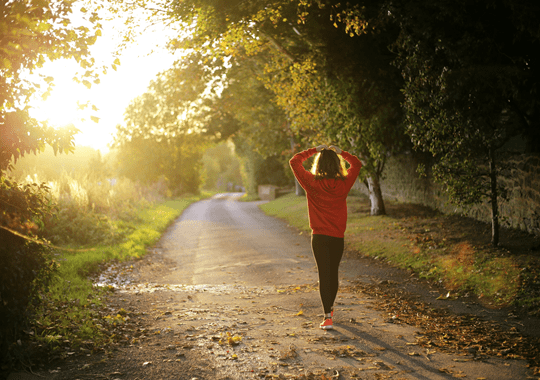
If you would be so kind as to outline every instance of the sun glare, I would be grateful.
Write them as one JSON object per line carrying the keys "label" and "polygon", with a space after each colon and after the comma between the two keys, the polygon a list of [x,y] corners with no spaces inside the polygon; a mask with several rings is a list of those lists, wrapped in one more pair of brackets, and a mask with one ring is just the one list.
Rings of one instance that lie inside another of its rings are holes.
{"label": "sun glare", "polygon": [[56,128],[61,128],[71,123],[78,125],[87,115],[88,111],[79,109],[78,103],[85,103],[88,98],[88,91],[86,88],[82,89],[76,84],[63,84],[57,86],[49,97],[44,101],[35,104],[32,111],[32,115],[39,120],[48,121],[50,125]]}
{"label": "sun glare", "polygon": [[[122,123],[124,112],[130,101],[144,92],[157,73],[170,67],[182,54],[173,54],[156,46],[156,41],[167,41],[171,32],[156,27],[154,31],[149,31],[122,52],[119,58],[121,63],[115,70],[109,67],[115,59],[112,52],[116,49],[119,32],[114,30],[114,25],[104,25],[103,37],[92,47],[92,56],[96,59],[97,67],[108,66],[107,74],[100,75],[100,83],[92,85],[90,89],[72,80],[81,69],[74,60],[47,62],[39,72],[44,75],[53,77],[54,88],[46,101],[37,96],[31,103],[31,116],[43,121],[48,120],[51,127],[60,128],[72,124],[81,132],[75,136],[75,144],[87,146],[106,151],[113,138],[117,125]],[[81,109],[80,105],[88,104],[87,108]]]}

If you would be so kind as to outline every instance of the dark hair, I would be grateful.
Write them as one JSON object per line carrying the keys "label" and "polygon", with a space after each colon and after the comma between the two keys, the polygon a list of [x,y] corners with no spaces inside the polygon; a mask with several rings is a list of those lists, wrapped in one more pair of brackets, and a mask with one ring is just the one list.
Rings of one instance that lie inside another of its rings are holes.
{"label": "dark hair", "polygon": [[344,160],[339,156],[332,150],[328,149],[324,149],[316,155],[313,164],[311,172],[315,175],[315,179],[346,179],[347,173]]}

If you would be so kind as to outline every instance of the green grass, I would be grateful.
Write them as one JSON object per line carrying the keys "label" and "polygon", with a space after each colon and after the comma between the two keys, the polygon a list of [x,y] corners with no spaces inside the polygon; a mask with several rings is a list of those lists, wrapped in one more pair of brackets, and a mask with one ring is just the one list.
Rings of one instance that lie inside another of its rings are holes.
{"label": "green grass", "polygon": [[[348,225],[345,237],[347,246],[362,255],[382,259],[394,266],[413,271],[420,277],[441,283],[454,294],[472,293],[483,299],[491,306],[504,306],[514,303],[520,288],[519,280],[520,276],[519,266],[512,256],[495,254],[491,251],[476,247],[468,242],[434,245],[414,240],[411,234],[400,226],[401,219],[388,216],[369,216],[365,210],[369,210],[369,201],[362,197],[350,195],[348,199],[349,210]],[[307,213],[306,198],[289,194],[260,206],[265,213],[285,220],[291,225],[302,231],[310,231]]]}
{"label": "green grass", "polygon": [[69,251],[63,252],[57,259],[59,267],[46,295],[36,323],[37,337],[38,341],[49,346],[55,347],[59,342],[70,340],[72,347],[76,347],[86,340],[91,340],[96,344],[102,344],[108,337],[104,332],[103,325],[110,322],[110,317],[104,321],[97,311],[102,303],[103,292],[108,290],[95,288],[88,276],[97,273],[103,265],[113,261],[124,261],[143,257],[147,253],[147,248],[155,244],[167,227],[192,203],[211,194],[202,195],[167,201],[147,207],[138,211],[137,216],[131,223],[132,231],[123,242],[113,245],[96,247],[78,250],[71,246]]}
{"label": "green grass", "polygon": [[267,203],[262,204],[259,206],[266,214],[287,220],[289,224],[303,231],[310,231],[309,223],[307,213],[307,202],[305,197],[299,197],[294,194],[290,193],[276,199]]}
{"label": "green grass", "polygon": [[249,202],[256,201],[260,200],[259,196],[256,194],[251,194],[245,193],[245,194],[237,200],[244,202]]}

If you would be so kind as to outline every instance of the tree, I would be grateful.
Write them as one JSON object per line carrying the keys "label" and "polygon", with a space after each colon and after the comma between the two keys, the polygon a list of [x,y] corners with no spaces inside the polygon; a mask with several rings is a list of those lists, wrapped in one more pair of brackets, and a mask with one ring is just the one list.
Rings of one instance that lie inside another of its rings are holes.
{"label": "tree", "polygon": [[240,170],[240,163],[234,152],[234,146],[229,142],[222,142],[206,150],[203,156],[204,174],[204,187],[209,190],[226,191],[235,191],[236,188],[243,185]]}
{"label": "tree", "polygon": [[[290,153],[290,141],[292,133],[289,127],[284,112],[274,103],[274,95],[256,78],[256,73],[262,71],[262,66],[258,59],[242,59],[241,62],[232,61],[222,81],[223,90],[219,97],[212,99],[208,106],[208,111],[212,121],[221,120],[235,125],[235,132],[230,136],[236,147],[235,151],[241,158],[243,168],[244,182],[248,194],[253,195],[257,194],[259,184],[271,184],[282,186],[293,181],[288,164]],[[273,175],[265,175],[264,173],[271,164],[274,169]],[[227,129],[226,124],[220,129]]]}
{"label": "tree", "polygon": [[[30,81],[27,74],[32,73],[47,61],[72,58],[76,60],[84,71],[77,79],[87,86],[91,86],[91,81],[98,81],[97,75],[92,68],[94,63],[90,56],[89,48],[101,33],[101,27],[97,13],[93,12],[86,15],[86,25],[74,25],[70,19],[75,1],[71,0],[58,1],[36,0],[32,1],[9,1],[0,3],[0,82],[0,177],[5,178],[7,169],[21,157],[28,153],[42,151],[47,144],[53,147],[54,153],[73,151],[73,136],[76,130],[73,126],[62,129],[56,129],[46,123],[29,117],[29,102],[33,96],[47,97],[54,85],[53,78],[41,75],[41,80]],[[18,229],[22,232],[31,233],[31,229],[24,228],[24,219],[30,217],[23,210],[11,207],[8,201],[13,195],[10,191],[19,192],[20,202],[24,202],[25,193],[19,185],[14,182],[4,181],[0,195],[0,226],[13,225],[13,220],[19,220]],[[83,13],[88,11],[82,7]],[[40,88],[45,85],[45,89]]]}
{"label": "tree", "polygon": [[45,216],[50,214],[52,210],[47,194],[48,188],[43,184],[21,185],[7,177],[7,170],[21,157],[29,153],[41,151],[48,143],[57,152],[65,152],[73,149],[72,139],[75,129],[69,128],[58,130],[43,122],[31,118],[29,114],[29,103],[31,98],[39,95],[46,97],[54,85],[53,78],[44,76],[36,80],[28,79],[31,74],[48,60],[71,58],[77,60],[84,72],[76,78],[87,86],[98,79],[92,68],[94,62],[89,56],[89,48],[101,33],[98,15],[94,12],[87,15],[85,25],[74,25],[71,19],[75,0],[56,1],[42,0],[17,1],[8,0],[0,3],[0,214],[2,269],[0,294],[2,300],[0,339],[1,360],[9,351],[10,343],[16,340],[29,315],[28,310],[31,301],[36,299],[38,292],[45,286],[51,267],[51,254],[39,244],[29,244],[27,240],[18,235],[35,235],[42,224]]}
{"label": "tree", "polygon": [[540,75],[540,63],[535,53],[540,47],[538,29],[533,29],[531,21],[540,17],[540,6],[521,0],[508,1],[498,0],[487,2],[462,1],[417,2],[394,2],[390,12],[401,25],[401,35],[396,45],[400,53],[399,65],[405,80],[404,92],[405,98],[404,105],[407,115],[408,133],[417,149],[426,150],[432,153],[436,160],[433,169],[434,178],[445,186],[452,201],[463,206],[479,203],[487,199],[491,205],[492,227],[492,244],[497,245],[499,241],[498,199],[504,192],[497,180],[505,144],[515,136],[522,135],[533,145],[539,142],[540,120],[538,86]]}
{"label": "tree", "polygon": [[372,215],[385,214],[385,208],[379,184],[387,157],[401,148],[404,138],[402,121],[400,86],[402,82],[398,72],[391,64],[393,56],[385,46],[395,33],[391,30],[381,32],[377,35],[362,33],[354,38],[328,23],[311,24],[308,18],[305,26],[300,42],[316,47],[305,46],[310,55],[293,59],[291,53],[289,57],[285,55],[275,58],[278,62],[268,69],[269,74],[264,78],[265,82],[276,94],[279,105],[286,110],[292,122],[292,128],[299,132],[311,146],[323,140],[329,140],[358,155],[364,164],[362,176],[369,190]]}
{"label": "tree", "polygon": [[[7,1],[0,4],[0,91],[0,133],[2,137],[0,148],[0,170],[6,170],[11,160],[15,161],[25,154],[40,151],[47,143],[57,151],[70,151],[72,147],[72,136],[77,131],[73,128],[58,130],[44,122],[29,117],[29,101],[34,96],[41,95],[45,99],[54,86],[54,79],[40,74],[41,80],[29,81],[27,74],[43,66],[49,60],[74,58],[84,71],[77,79],[89,88],[93,82],[99,82],[97,75],[93,70],[94,61],[90,56],[89,48],[102,33],[97,12],[93,12],[85,17],[85,25],[74,25],[70,18],[73,13],[74,0],[53,1],[45,0]],[[81,8],[81,13],[87,12],[86,8]],[[42,86],[47,86],[43,91]]]}
{"label": "tree", "polygon": [[170,189],[175,193],[198,192],[202,173],[202,156],[209,141],[217,139],[223,135],[223,131],[214,130],[199,122],[201,104],[200,100],[208,86],[204,72],[196,60],[188,62],[178,62],[170,69],[165,71],[152,81],[147,92],[132,101],[125,113],[125,125],[118,125],[114,145],[118,152],[117,156],[122,173],[132,179],[144,182],[152,182],[163,176],[168,180]]}
{"label": "tree", "polygon": [[[255,73],[275,95],[275,101],[285,114],[292,135],[300,138],[301,145],[313,145],[325,140],[333,140],[362,157],[372,201],[372,214],[385,213],[379,181],[387,156],[398,149],[403,137],[399,104],[401,79],[396,69],[390,65],[393,56],[385,45],[396,32],[390,28],[382,30],[384,25],[379,23],[382,33],[376,34],[366,27],[367,21],[376,20],[378,8],[377,2],[366,2],[366,8],[348,6],[342,9],[333,1],[278,1],[271,4],[256,2],[194,1],[175,3],[172,13],[181,21],[192,25],[193,34],[186,40],[173,41],[172,46],[206,51],[207,55],[223,61],[227,58],[241,65],[247,56],[258,60],[264,69]],[[362,35],[352,39],[349,34]],[[349,22],[350,16],[356,24]]]}

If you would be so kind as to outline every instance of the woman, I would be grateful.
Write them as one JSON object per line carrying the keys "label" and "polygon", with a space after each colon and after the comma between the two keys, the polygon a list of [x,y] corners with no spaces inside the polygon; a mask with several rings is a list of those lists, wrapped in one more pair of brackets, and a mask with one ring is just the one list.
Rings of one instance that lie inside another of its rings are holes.
{"label": "woman", "polygon": [[[309,222],[312,230],[312,250],[318,267],[320,295],[323,307],[325,320],[320,324],[320,329],[333,329],[333,306],[337,293],[339,284],[338,273],[339,265],[344,249],[344,233],[346,229],[347,215],[347,209],[346,198],[358,175],[362,165],[358,158],[334,146],[319,145],[321,146],[303,151],[294,155],[290,161],[290,165],[296,178],[307,194]],[[311,173],[303,168],[303,162],[316,154]],[[339,155],[350,164],[350,168],[346,171],[344,162]]]}

